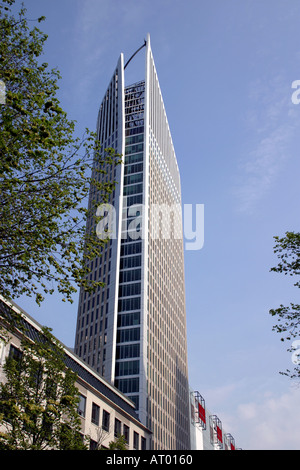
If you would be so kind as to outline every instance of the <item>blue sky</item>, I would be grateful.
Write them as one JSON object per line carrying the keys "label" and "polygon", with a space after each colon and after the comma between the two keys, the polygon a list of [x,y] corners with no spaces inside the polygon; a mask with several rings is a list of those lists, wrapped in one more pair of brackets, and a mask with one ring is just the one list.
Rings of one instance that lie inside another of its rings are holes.
{"label": "blue sky", "polygon": [[[91,0],[24,0],[30,19],[43,15],[48,18],[41,26],[49,35],[43,59],[62,73],[59,97],[70,118],[77,120],[79,133],[85,128],[95,129],[98,108],[121,51],[127,60],[149,34],[181,175],[183,204],[205,204],[205,243],[200,251],[185,251],[185,268],[189,371],[190,385],[204,396],[208,408],[220,418],[225,429],[235,437],[237,445],[245,449],[299,449],[300,390],[278,372],[293,366],[287,347],[272,330],[273,320],[268,313],[269,309],[298,300],[299,295],[291,279],[268,271],[277,263],[273,248],[273,236],[299,230],[299,180],[300,106],[292,103],[292,81],[300,79],[300,5],[298,0]],[[49,297],[40,309],[28,299],[19,299],[19,304],[41,323],[52,327],[55,335],[68,346],[73,347],[77,309],[76,302],[71,306],[64,305],[58,297]],[[143,78],[144,68],[142,52],[126,70],[128,84]]]}

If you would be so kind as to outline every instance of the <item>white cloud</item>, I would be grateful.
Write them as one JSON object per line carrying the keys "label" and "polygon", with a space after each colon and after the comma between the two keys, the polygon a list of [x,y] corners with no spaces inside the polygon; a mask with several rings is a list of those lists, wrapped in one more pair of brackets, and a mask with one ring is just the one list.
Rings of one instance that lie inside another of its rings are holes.
{"label": "white cloud", "polygon": [[258,203],[272,188],[290,156],[291,143],[296,134],[299,123],[295,107],[291,102],[292,91],[287,81],[280,76],[276,76],[270,84],[258,80],[252,87],[249,97],[249,101],[251,108],[247,116],[247,124],[249,136],[248,152],[240,159],[239,176],[239,181],[234,189],[234,193],[238,200],[239,211],[250,212],[255,209]]}
{"label": "white cloud", "polygon": [[299,387],[292,387],[288,391],[279,395],[272,393],[264,393],[259,401],[239,404],[237,407],[235,416],[226,417],[226,426],[230,426],[230,432],[234,433],[238,446],[243,443],[245,450],[300,450],[300,391]]}

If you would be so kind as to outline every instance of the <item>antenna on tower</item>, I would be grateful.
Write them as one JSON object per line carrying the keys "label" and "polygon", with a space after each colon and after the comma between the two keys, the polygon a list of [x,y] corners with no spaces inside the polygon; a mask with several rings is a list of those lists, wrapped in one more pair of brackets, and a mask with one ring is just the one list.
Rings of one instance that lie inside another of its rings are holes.
{"label": "antenna on tower", "polygon": [[133,58],[142,48],[146,46],[147,42],[148,41],[144,40],[144,44],[139,48],[135,51],[135,52],[129,59],[126,63],[124,67],[124,71],[129,63]]}

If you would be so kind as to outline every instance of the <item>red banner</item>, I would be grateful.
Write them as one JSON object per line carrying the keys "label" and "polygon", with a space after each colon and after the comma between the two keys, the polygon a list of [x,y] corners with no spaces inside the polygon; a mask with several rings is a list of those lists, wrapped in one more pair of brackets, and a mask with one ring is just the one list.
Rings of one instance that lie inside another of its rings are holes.
{"label": "red banner", "polygon": [[202,422],[205,423],[206,423],[206,419],[205,410],[203,406],[199,403],[198,406],[199,417]]}
{"label": "red banner", "polygon": [[222,431],[217,425],[217,438],[221,443],[222,441]]}

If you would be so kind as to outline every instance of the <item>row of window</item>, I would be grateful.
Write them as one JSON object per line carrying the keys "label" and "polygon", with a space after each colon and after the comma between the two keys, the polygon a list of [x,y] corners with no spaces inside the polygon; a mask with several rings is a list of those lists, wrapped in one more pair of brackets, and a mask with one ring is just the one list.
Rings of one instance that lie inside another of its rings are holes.
{"label": "row of window", "polygon": [[139,297],[133,297],[131,298],[127,298],[119,299],[118,306],[118,311],[121,312],[126,311],[139,310],[141,307],[141,298]]}
{"label": "row of window", "polygon": [[121,258],[120,263],[120,270],[124,269],[133,268],[141,266],[142,258],[141,260],[141,255],[135,255],[137,256],[123,257]]}
{"label": "row of window", "polygon": [[123,206],[127,205],[127,207],[131,207],[132,205],[141,204],[143,203],[143,195],[141,194],[138,195],[128,196],[124,198],[123,199]]}
{"label": "row of window", "polygon": [[116,379],[115,382],[115,386],[123,393],[135,393],[139,392],[139,379],[137,376],[136,378]]}
{"label": "row of window", "polygon": [[129,282],[141,280],[141,269],[131,269],[133,270],[125,271],[120,271],[119,280],[120,283],[124,283]]}
{"label": "row of window", "polygon": [[141,283],[137,282],[139,283],[130,284],[120,285],[119,290],[119,297],[124,297],[141,294]]}
{"label": "row of window", "polygon": [[137,143],[143,142],[144,138],[144,135],[142,134],[138,134],[140,135],[131,136],[126,138],[125,143],[127,145],[131,145]]}
{"label": "row of window", "polygon": [[138,154],[126,155],[125,160],[125,166],[129,164],[135,164],[133,163],[143,162],[144,158],[144,157],[143,153],[136,153]]}
{"label": "row of window", "polygon": [[139,183],[131,186],[125,186],[123,190],[123,194],[126,196],[129,195],[138,194],[143,192],[143,184]]}
{"label": "row of window", "polygon": [[131,255],[133,254],[137,254],[141,253],[142,249],[142,243],[140,242],[133,242],[135,243],[123,244],[122,242],[121,249],[121,256]]}
{"label": "row of window", "polygon": [[128,344],[122,345],[117,346],[116,351],[116,359],[122,359],[138,357],[140,356],[140,343],[136,343],[132,344]]}
{"label": "row of window", "polygon": [[138,311],[136,312],[130,312],[126,313],[118,314],[118,327],[125,327],[129,326],[138,325],[140,324],[140,312]]}
{"label": "row of window", "polygon": [[130,329],[118,330],[117,335],[117,343],[133,342],[141,340],[140,339],[140,328],[128,328]]}
{"label": "row of window", "polygon": [[124,186],[127,186],[133,184],[139,183],[143,181],[143,173],[134,173],[129,175],[128,175],[124,177]]}
{"label": "row of window", "polygon": [[125,136],[130,136],[143,133],[144,131],[144,126],[138,126],[134,128],[126,128],[125,131]]}
{"label": "row of window", "polygon": [[132,375],[137,375],[139,374],[140,366],[140,361],[138,360],[134,360],[130,361],[118,362],[116,364],[115,371],[115,375],[117,376]]}
{"label": "row of window", "polygon": [[125,175],[129,175],[134,173],[138,173],[143,171],[143,162],[138,163],[133,164],[125,165],[125,170],[124,168]]}
{"label": "row of window", "polygon": [[[143,143],[137,143],[139,144],[131,145],[126,146],[125,151],[125,155],[127,155],[135,153],[142,152],[144,148]],[[130,116],[129,119],[127,120],[131,120]]]}

